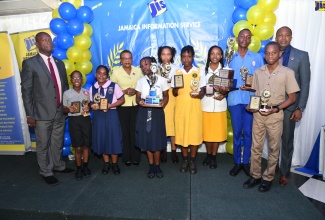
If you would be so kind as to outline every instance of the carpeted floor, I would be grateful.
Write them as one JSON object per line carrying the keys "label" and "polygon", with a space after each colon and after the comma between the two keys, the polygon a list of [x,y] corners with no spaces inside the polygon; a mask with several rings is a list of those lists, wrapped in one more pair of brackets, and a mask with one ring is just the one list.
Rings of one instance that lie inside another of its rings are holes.
{"label": "carpeted floor", "polygon": [[[31,152],[23,156],[0,156],[0,219],[114,219],[262,219],[324,219],[324,217],[292,183],[283,188],[277,184],[278,179],[275,180],[272,189],[266,193],[261,193],[255,188],[247,190],[241,186],[249,178],[242,172],[236,177],[231,177],[228,173],[232,166],[232,155],[222,154],[217,155],[218,167],[215,171],[201,165],[206,154],[199,154],[197,161],[198,167],[198,173],[192,176],[188,173],[184,174],[179,172],[180,164],[172,164],[169,157],[169,161],[161,166],[165,176],[161,179],[156,178],[152,179],[147,179],[148,166],[146,158],[143,153],[140,166],[127,167],[120,161],[121,175],[116,176],[111,172],[105,176],[101,174],[102,160],[93,156],[89,164],[92,171],[92,177],[76,182],[73,174],[59,174],[55,176],[62,182],[56,186],[48,186],[38,174],[38,167],[35,153]],[[69,167],[74,167],[74,162],[66,160]]]}

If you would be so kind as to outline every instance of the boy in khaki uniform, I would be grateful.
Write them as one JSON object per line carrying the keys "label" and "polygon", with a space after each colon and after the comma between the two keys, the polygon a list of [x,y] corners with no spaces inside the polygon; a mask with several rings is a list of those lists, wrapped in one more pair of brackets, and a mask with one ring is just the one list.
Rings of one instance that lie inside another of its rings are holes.
{"label": "boy in khaki uniform", "polygon": [[[267,44],[265,51],[265,57],[267,64],[256,70],[254,76],[252,86],[251,88],[246,87],[243,89],[250,89],[256,91],[256,95],[259,96],[265,91],[269,91],[270,95],[269,99],[267,102],[267,111],[250,110],[248,104],[247,110],[254,113],[253,126],[253,133],[251,153],[251,166],[250,171],[251,177],[243,184],[244,188],[249,189],[260,183],[258,190],[261,192],[265,192],[270,190],[274,178],[276,165],[279,155],[279,141],[280,141],[283,129],[283,109],[295,102],[296,98],[296,94],[300,89],[295,79],[293,70],[290,69],[281,65],[278,61],[280,57],[280,45],[276,42],[271,42]],[[267,167],[262,176],[261,173],[261,164],[262,154],[266,131],[268,134],[268,148],[269,152],[268,157]]]}

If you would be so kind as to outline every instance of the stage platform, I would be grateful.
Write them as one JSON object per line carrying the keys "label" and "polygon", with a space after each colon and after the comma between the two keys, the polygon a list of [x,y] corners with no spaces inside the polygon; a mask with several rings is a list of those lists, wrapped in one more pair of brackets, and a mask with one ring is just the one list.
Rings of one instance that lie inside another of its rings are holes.
{"label": "stage platform", "polygon": [[[266,193],[260,193],[256,187],[248,190],[242,186],[248,177],[242,172],[236,177],[229,176],[229,170],[233,167],[232,155],[224,154],[217,154],[218,168],[213,170],[201,165],[206,154],[200,153],[197,159],[198,173],[194,175],[179,172],[180,164],[172,164],[169,155],[167,164],[160,165],[165,175],[162,179],[154,178],[149,180],[146,176],[148,169],[148,164],[145,154],[142,155],[142,160],[139,166],[126,167],[120,160],[121,175],[117,176],[111,172],[107,175],[101,175],[102,160],[92,155],[89,165],[92,172],[92,177],[75,182],[74,174],[56,174],[61,183],[56,186],[48,186],[38,174],[38,166],[35,152],[30,152],[23,156],[0,156],[0,219],[44,219],[48,220],[55,219],[183,219],[311,219],[324,219],[324,217],[292,183],[285,187],[279,187],[277,176],[270,191]],[[74,161],[69,161],[65,158],[69,167],[74,167]]]}

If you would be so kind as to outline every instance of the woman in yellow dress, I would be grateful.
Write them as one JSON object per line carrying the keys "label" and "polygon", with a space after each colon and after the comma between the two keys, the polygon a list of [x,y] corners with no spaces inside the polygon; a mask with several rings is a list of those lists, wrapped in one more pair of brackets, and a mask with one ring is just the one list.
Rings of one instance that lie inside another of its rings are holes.
{"label": "woman in yellow dress", "polygon": [[[182,150],[183,162],[180,170],[183,174],[189,170],[192,175],[198,172],[195,161],[198,147],[203,141],[202,134],[202,111],[200,98],[204,97],[205,77],[201,77],[201,73],[200,69],[193,66],[193,62],[195,54],[193,47],[189,45],[182,48],[181,53],[181,59],[183,67],[175,71],[174,76],[180,75],[183,79],[183,87],[177,85],[174,77],[172,77],[173,95],[176,97],[175,102],[175,143],[182,147],[181,152]],[[188,149],[190,149],[190,157],[188,159],[189,153]]]}

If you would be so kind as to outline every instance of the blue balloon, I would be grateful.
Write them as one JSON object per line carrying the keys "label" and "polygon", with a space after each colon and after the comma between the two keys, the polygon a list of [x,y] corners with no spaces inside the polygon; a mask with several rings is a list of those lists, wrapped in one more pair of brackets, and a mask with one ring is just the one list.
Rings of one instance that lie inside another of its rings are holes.
{"label": "blue balloon", "polygon": [[60,49],[64,49],[66,50],[72,46],[74,45],[74,39],[72,35],[68,33],[61,33],[61,34],[57,36],[57,43],[58,47],[62,48]]}
{"label": "blue balloon", "polygon": [[52,42],[54,47],[57,47],[57,37],[54,37]]}
{"label": "blue balloon", "polygon": [[[86,85],[85,83],[83,87],[82,85],[83,88],[88,90],[88,92],[91,88],[93,84],[87,82]],[[89,74],[88,73],[88,75],[89,75]],[[88,81],[88,80],[87,79],[87,81]]]}
{"label": "blue balloon", "polygon": [[78,36],[79,35],[83,32],[84,28],[84,26],[82,22],[80,20],[76,19],[74,19],[70,20],[67,24],[67,29],[68,33],[69,33],[74,36]]}
{"label": "blue balloon", "polygon": [[52,51],[52,55],[58,59],[61,60],[67,59],[66,52],[67,51],[58,47],[57,47]]}
{"label": "blue balloon", "polygon": [[65,121],[66,121],[66,125],[67,125],[69,121],[69,117],[67,117]]}
{"label": "blue balloon", "polygon": [[[234,32],[233,34],[233,29],[234,25],[231,25],[229,32],[229,36],[231,37],[235,37]],[[228,36],[227,37],[228,39]]]}
{"label": "blue balloon", "polygon": [[67,156],[71,154],[72,154],[70,147],[70,145],[68,146],[64,146],[62,150],[62,156]]}
{"label": "blue balloon", "polygon": [[237,7],[233,12],[232,16],[232,20],[235,25],[238,21],[244,20],[247,20],[246,16],[247,12],[247,10],[241,7]]}
{"label": "blue balloon", "polygon": [[238,0],[238,2],[239,6],[245,9],[248,9],[254,5],[255,5],[257,4],[257,0]]}
{"label": "blue balloon", "polygon": [[55,18],[50,21],[50,30],[56,35],[58,35],[67,31],[67,25],[65,21],[63,19],[59,18]]}
{"label": "blue balloon", "polygon": [[238,0],[234,0],[234,4],[235,8],[239,7],[239,5]]}
{"label": "blue balloon", "polygon": [[92,9],[87,6],[81,6],[77,11],[76,18],[83,22],[84,23],[90,23],[93,19],[93,13]]}
{"label": "blue balloon", "polygon": [[86,75],[87,81],[85,82],[92,85],[93,83],[94,85],[94,83],[96,79],[94,74],[92,73],[90,73]]}
{"label": "blue balloon", "polygon": [[259,52],[263,53],[263,57],[264,57],[264,53],[266,45],[272,40],[263,40],[265,41],[261,41],[261,46]]}
{"label": "blue balloon", "polygon": [[69,126],[67,122],[65,125],[65,131],[68,132],[69,132]]}
{"label": "blue balloon", "polygon": [[64,135],[64,144],[62,145],[66,146],[70,146],[71,144],[71,138],[69,132],[65,132]]}
{"label": "blue balloon", "polygon": [[64,2],[59,6],[58,11],[59,13],[61,18],[65,19],[63,20],[68,20],[68,21],[74,18],[75,18],[77,11],[74,6],[70,3],[66,2]]}

